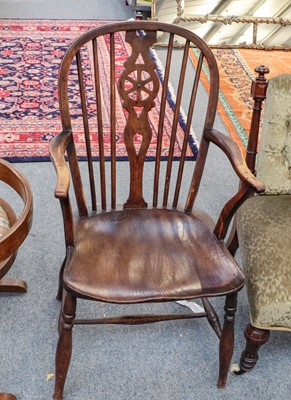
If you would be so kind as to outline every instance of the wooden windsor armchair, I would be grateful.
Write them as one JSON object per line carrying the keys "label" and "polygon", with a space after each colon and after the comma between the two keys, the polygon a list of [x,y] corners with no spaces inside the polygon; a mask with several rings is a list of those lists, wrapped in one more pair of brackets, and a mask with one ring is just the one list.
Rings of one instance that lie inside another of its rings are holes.
{"label": "wooden windsor armchair", "polygon": [[[244,285],[244,278],[223,241],[233,214],[253,190],[259,192],[264,189],[248,169],[237,145],[229,138],[213,128],[218,99],[219,77],[215,58],[206,44],[194,34],[180,27],[154,22],[137,21],[109,24],[84,34],[71,45],[63,59],[59,76],[59,96],[63,131],[51,141],[51,157],[57,173],[56,197],[60,200],[65,232],[66,256],[61,268],[58,297],[62,302],[59,324],[59,338],[56,357],[56,379],[54,400],[63,399],[63,391],[72,351],[72,329],[74,325],[89,323],[101,324],[105,323],[138,324],[183,318],[206,317],[220,340],[220,361],[218,387],[225,385],[233,349],[234,327],[237,293]],[[208,215],[194,206],[209,146],[211,141],[225,152],[238,176],[246,184],[224,207],[216,225]],[[197,314],[159,315],[134,315],[86,320],[75,319],[77,298],[119,304],[130,304],[148,302],[163,302],[202,298],[205,311]],[[198,158],[193,164],[193,176],[186,186],[183,175],[192,122],[195,112],[195,103],[199,102],[199,83],[203,68],[209,68],[210,92],[205,104],[205,115],[199,114],[197,119],[204,120]],[[129,167],[129,198],[119,201],[127,193],[122,182],[119,200],[117,199],[118,171],[116,138],[122,136]],[[166,52],[165,69],[161,83],[152,51],[158,32],[164,32],[169,41]],[[152,146],[155,145],[152,202],[144,198],[144,172],[150,163],[145,162]],[[78,118],[82,118],[87,154],[89,182],[83,177],[84,165],[78,162],[79,145],[76,141],[78,134]],[[179,77],[175,105],[169,129],[166,114],[167,96],[169,92],[171,72]],[[218,317],[208,298],[215,296],[226,296],[225,318],[222,330]],[[182,142],[178,143],[177,134],[183,96],[190,94]],[[191,78],[186,81],[187,61],[191,44],[199,51],[196,73],[190,69]],[[99,53],[103,47],[108,48],[110,77],[109,82],[99,76],[104,64],[104,57]],[[70,177],[79,214],[74,218],[69,195]],[[166,152],[165,172],[162,167],[164,152],[162,142],[164,133],[169,134],[169,145]],[[127,121],[121,129],[116,109],[120,101]],[[121,61],[120,40],[130,50],[126,61]],[[70,84],[78,79],[80,100],[77,106],[77,92],[70,91]],[[155,128],[150,122],[150,114],[158,107],[158,120]],[[178,203],[181,190],[189,192],[184,206]],[[183,39],[183,49],[174,50],[177,36]],[[180,67],[170,65],[177,52],[181,59]],[[85,188],[89,186],[90,208],[85,201]],[[172,177],[176,156],[179,160],[176,175]],[[94,182],[99,167],[99,186]],[[178,158],[175,153],[177,147],[181,151]],[[92,77],[88,78],[88,69],[92,70]],[[109,146],[109,162],[105,153]],[[108,162],[111,170],[107,175]],[[136,144],[137,136],[142,140]],[[97,136],[97,144],[92,140]],[[97,154],[98,162],[94,161]]]}

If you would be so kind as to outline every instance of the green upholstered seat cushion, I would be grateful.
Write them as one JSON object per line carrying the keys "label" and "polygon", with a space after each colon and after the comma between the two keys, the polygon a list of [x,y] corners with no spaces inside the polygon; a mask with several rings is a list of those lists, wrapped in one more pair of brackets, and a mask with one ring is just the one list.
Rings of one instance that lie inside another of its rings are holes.
{"label": "green upholstered seat cushion", "polygon": [[269,329],[291,329],[291,211],[291,195],[264,196],[260,195],[247,200],[239,210],[238,215],[238,234],[243,266],[246,277],[246,287],[250,306],[251,322],[255,327]]}
{"label": "green upholstered seat cushion", "polygon": [[5,211],[1,205],[0,206],[0,237],[6,233],[10,228],[10,223],[7,215]]}

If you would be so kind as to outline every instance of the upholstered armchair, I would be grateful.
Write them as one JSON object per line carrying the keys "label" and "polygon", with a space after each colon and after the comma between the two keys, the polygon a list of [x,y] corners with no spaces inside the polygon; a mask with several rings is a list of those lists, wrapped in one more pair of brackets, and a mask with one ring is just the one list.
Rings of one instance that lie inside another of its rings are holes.
{"label": "upholstered armchair", "polygon": [[[267,84],[264,75],[268,70],[262,66],[256,70],[261,73],[253,85],[253,93],[255,101],[254,112],[250,137],[250,143],[247,156],[249,167],[256,170],[258,179],[265,184],[265,194],[256,195],[247,200],[238,212],[237,228],[239,243],[246,281],[247,294],[250,308],[250,321],[245,330],[246,348],[242,354],[238,373],[249,371],[254,367],[258,358],[257,354],[261,345],[267,342],[270,330],[282,330],[291,331],[291,162],[291,75],[285,74],[270,78]],[[266,100],[258,155],[255,163],[256,150],[258,138],[260,108],[265,96]]]}

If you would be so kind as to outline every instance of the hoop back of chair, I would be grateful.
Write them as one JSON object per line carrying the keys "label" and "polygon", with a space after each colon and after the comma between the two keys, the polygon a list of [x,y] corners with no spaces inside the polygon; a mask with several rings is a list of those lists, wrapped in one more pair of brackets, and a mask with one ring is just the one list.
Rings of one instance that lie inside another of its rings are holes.
{"label": "hoop back of chair", "polygon": [[[97,211],[97,203],[101,203],[101,210],[117,208],[117,160],[128,158],[129,164],[130,187],[128,197],[123,206],[125,208],[146,208],[150,200],[144,198],[143,187],[143,179],[145,160],[154,160],[153,187],[151,206],[156,207],[160,204],[164,207],[169,206],[171,196],[171,207],[177,207],[182,183],[185,160],[189,157],[196,158],[197,148],[192,153],[189,146],[193,121],[198,121],[201,126],[201,146],[194,175],[185,207],[187,211],[192,208],[200,182],[209,143],[203,138],[203,131],[213,127],[217,104],[219,81],[216,61],[211,51],[199,37],[185,29],[175,26],[154,22],[137,21],[119,23],[100,27],[86,33],[74,42],[67,51],[60,69],[59,82],[60,109],[63,128],[63,134],[72,135],[85,143],[86,151],[85,157],[88,163],[92,210]],[[86,215],[87,207],[82,190],[80,169],[77,160],[80,155],[80,146],[72,141],[67,148],[67,152],[80,215]],[[165,66],[163,73],[159,65],[153,47],[161,33],[168,38],[168,47],[161,50]],[[172,76],[177,80],[175,101],[170,98]],[[97,194],[94,161],[97,157],[99,164],[99,182]],[[209,88],[209,97],[199,85],[199,81],[202,76]],[[175,178],[172,177],[173,165],[177,158],[179,162]],[[193,52],[193,58],[197,61],[195,70],[189,60],[189,52]],[[165,175],[161,178],[161,162],[166,159]],[[186,118],[182,119],[182,104],[186,105]],[[107,160],[110,161],[110,177],[106,175]],[[176,49],[175,45],[178,37],[183,38]],[[168,145],[164,148],[163,141],[165,137]],[[108,187],[111,200],[108,202]],[[173,63],[176,58],[181,61]],[[106,52],[108,59],[103,58]],[[124,144],[121,150],[120,142]]]}
{"label": "hoop back of chair", "polygon": [[266,189],[265,194],[291,194],[291,101],[291,74],[282,74],[269,79],[267,93],[260,145],[259,153],[257,159],[257,176],[265,185]]}

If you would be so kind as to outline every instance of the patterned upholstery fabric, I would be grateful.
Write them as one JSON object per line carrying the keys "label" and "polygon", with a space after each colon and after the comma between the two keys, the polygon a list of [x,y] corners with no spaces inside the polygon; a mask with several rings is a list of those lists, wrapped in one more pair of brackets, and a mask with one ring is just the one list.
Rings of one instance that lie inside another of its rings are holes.
{"label": "patterned upholstery fabric", "polygon": [[260,195],[247,200],[241,208],[239,213],[238,232],[243,266],[246,279],[246,285],[251,317],[251,322],[255,327],[269,329],[291,328],[291,204],[291,195],[265,196]]}
{"label": "patterned upholstery fabric", "polygon": [[6,213],[0,204],[0,237],[6,233],[10,228],[10,224]]}
{"label": "patterned upholstery fabric", "polygon": [[251,322],[256,328],[291,330],[291,192],[291,75],[285,74],[270,79],[268,84],[267,97],[259,152],[257,162],[257,176],[266,185],[266,191],[264,195],[259,195],[247,200],[238,212],[238,234],[243,265],[246,278],[246,287],[250,306]]}
{"label": "patterned upholstery fabric", "polygon": [[266,186],[265,194],[291,194],[291,75],[284,74],[270,79],[268,83],[267,97],[260,144],[260,148],[257,160],[257,176]]}

